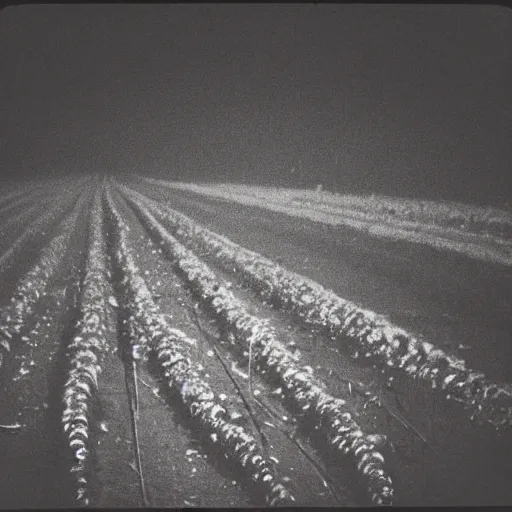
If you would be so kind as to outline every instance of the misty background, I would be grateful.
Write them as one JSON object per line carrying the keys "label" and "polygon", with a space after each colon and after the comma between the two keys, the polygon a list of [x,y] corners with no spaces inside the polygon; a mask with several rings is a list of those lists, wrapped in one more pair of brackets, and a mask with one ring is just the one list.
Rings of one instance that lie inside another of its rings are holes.
{"label": "misty background", "polygon": [[7,7],[0,12],[0,166],[3,181],[64,173],[139,173],[158,178],[188,181],[224,181],[296,187],[317,186],[345,193],[372,193],[504,205],[512,196],[511,175],[512,151],[512,12],[504,7],[469,5],[190,4],[30,5]]}

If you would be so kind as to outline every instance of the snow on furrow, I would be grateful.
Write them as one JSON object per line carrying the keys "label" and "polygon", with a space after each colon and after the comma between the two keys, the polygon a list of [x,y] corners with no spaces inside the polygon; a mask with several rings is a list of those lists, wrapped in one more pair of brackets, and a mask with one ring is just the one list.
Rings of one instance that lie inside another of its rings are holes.
{"label": "snow on furrow", "polygon": [[[57,220],[62,213],[68,209],[70,204],[69,201],[62,201],[62,200],[54,205],[28,226],[8,249],[0,257],[0,273],[10,266],[15,258],[19,256],[31,241],[42,232],[43,232]],[[78,196],[76,192],[73,200],[74,202]]]}
{"label": "snow on furrow", "polygon": [[512,426],[512,393],[506,386],[488,381],[483,373],[466,367],[464,361],[448,354],[428,342],[420,341],[403,329],[394,325],[384,317],[344,299],[312,280],[288,270],[259,254],[244,248],[227,239],[205,228],[181,213],[159,204],[123,186],[123,191],[130,197],[140,201],[152,212],[172,226],[174,234],[189,247],[195,250],[209,251],[224,268],[236,269],[247,283],[266,299],[277,299],[282,307],[298,315],[306,324],[323,330],[343,341],[348,338],[353,341],[354,355],[382,362],[389,368],[401,370],[416,379],[424,380],[433,388],[442,390],[446,397],[462,404],[470,411],[472,419],[490,423],[497,429],[506,428]]}
{"label": "snow on furrow", "polygon": [[170,326],[164,316],[160,314],[150,292],[135,263],[126,233],[128,229],[116,208],[109,191],[105,199],[113,226],[114,245],[112,252],[117,268],[124,274],[122,281],[124,307],[129,314],[128,325],[133,351],[137,354],[153,351],[164,371],[164,375],[170,388],[175,391],[192,416],[210,436],[212,442],[219,443],[230,460],[238,466],[265,493],[267,504],[273,506],[291,504],[294,500],[285,483],[277,479],[273,463],[264,457],[254,437],[232,419],[221,399],[211,388],[198,364],[194,362],[188,348],[191,340],[181,331]]}
{"label": "snow on furrow", "polygon": [[82,213],[86,199],[84,194],[78,201],[73,210],[59,225],[58,232],[43,249],[38,260],[34,265],[19,281],[9,303],[0,310],[0,370],[4,357],[11,351],[11,344],[25,341],[20,335],[27,319],[32,313],[36,304],[45,293],[50,281],[64,261],[71,237],[79,215]]}
{"label": "snow on furrow", "polygon": [[276,339],[273,330],[267,322],[248,313],[243,303],[237,299],[229,289],[229,285],[218,278],[211,269],[172,236],[165,229],[152,215],[141,201],[133,199],[133,195],[123,188],[128,203],[137,211],[146,227],[160,240],[164,249],[187,279],[189,283],[214,310],[217,314],[229,327],[240,342],[244,342],[251,348],[256,368],[279,381],[284,391],[297,407],[310,414],[330,445],[344,455],[350,455],[367,487],[371,499],[374,504],[391,504],[393,496],[393,487],[384,465],[384,458],[376,448],[375,437],[364,433],[351,414],[345,401],[334,397],[324,391],[324,384],[313,376],[311,368],[299,367],[290,351]]}
{"label": "snow on furrow", "polygon": [[90,429],[91,400],[98,387],[98,376],[101,370],[101,357],[106,348],[105,332],[107,303],[105,285],[108,275],[106,264],[106,253],[102,229],[103,219],[102,214],[101,195],[98,191],[94,198],[89,220],[89,244],[80,302],[80,314],[75,330],[75,335],[68,347],[67,356],[69,364],[68,379],[64,386],[63,397],[64,408],[62,418],[63,429],[68,438],[68,442],[75,462],[71,470],[75,478],[76,486],[76,498],[79,503],[85,505],[89,504],[88,489],[89,454],[91,450]]}

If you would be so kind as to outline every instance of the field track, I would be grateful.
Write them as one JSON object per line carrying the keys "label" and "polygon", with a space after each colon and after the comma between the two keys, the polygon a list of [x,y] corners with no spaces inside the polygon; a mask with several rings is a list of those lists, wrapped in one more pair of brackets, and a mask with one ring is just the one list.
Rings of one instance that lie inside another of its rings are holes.
{"label": "field track", "polygon": [[510,448],[512,437],[512,272],[506,265],[472,259],[457,252],[382,238],[344,226],[329,226],[310,220],[166,187],[147,181],[95,177],[12,187],[0,198],[0,455],[0,492],[3,508],[110,507],[216,507],[426,505],[503,505],[512,503]]}

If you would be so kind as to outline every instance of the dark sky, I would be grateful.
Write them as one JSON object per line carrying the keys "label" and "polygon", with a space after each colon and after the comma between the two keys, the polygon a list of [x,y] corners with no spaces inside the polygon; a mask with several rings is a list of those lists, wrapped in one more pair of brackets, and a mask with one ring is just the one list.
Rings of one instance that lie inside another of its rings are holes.
{"label": "dark sky", "polygon": [[299,186],[323,185],[347,192],[369,192],[483,202],[502,202],[511,196],[512,129],[512,11],[502,7],[467,5],[192,4],[94,5],[32,5],[7,7],[0,14],[0,131],[0,164],[5,178],[33,173],[102,171],[137,172],[171,179],[232,181]]}

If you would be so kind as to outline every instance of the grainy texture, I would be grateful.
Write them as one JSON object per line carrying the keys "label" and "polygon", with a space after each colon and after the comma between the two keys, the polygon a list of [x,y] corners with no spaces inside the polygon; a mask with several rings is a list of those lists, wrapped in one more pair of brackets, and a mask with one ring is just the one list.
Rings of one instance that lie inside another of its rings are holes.
{"label": "grainy texture", "polygon": [[[6,506],[28,508],[89,506],[98,507],[258,507],[295,504],[301,506],[508,504],[512,498],[509,483],[512,471],[508,456],[510,437],[509,379],[501,353],[474,336],[471,351],[452,348],[469,342],[455,335],[451,345],[380,313],[379,304],[405,300],[391,286],[387,295],[374,271],[352,280],[346,257],[323,257],[331,242],[341,249],[350,244],[351,231],[323,229],[316,224],[240,205],[235,206],[140,182],[118,183],[97,178],[60,184],[40,183],[0,195],[3,287],[0,293],[0,444],[3,466],[0,488]],[[373,246],[383,248],[382,265],[395,253],[415,255],[410,246],[374,242],[370,235],[358,235],[357,251],[362,269]],[[485,313],[508,304],[504,298],[481,285],[478,292],[487,302],[466,312],[481,329],[491,329]],[[491,285],[498,274],[507,279],[507,269],[479,262],[484,271],[479,282]],[[354,290],[374,288],[362,303],[344,294],[340,285],[346,278]],[[418,325],[427,326],[439,320],[433,309]],[[440,252],[435,259],[440,271],[449,257]],[[420,308],[408,288],[411,309]],[[445,283],[445,291],[456,282],[456,275]],[[313,263],[297,265],[303,255]]]}

